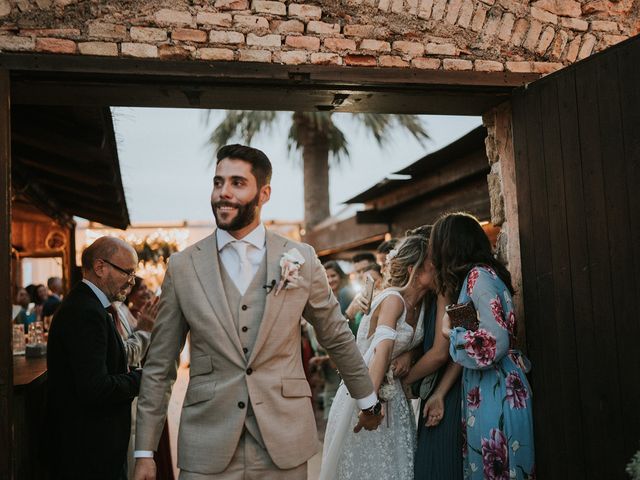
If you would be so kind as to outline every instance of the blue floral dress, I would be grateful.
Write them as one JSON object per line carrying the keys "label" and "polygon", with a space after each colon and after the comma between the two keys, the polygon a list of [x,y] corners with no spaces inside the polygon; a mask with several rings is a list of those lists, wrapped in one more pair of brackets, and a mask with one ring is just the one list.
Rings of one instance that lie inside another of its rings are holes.
{"label": "blue floral dress", "polygon": [[462,377],[462,425],[464,441],[463,451],[465,479],[508,480],[512,479],[531,480],[535,479],[532,409],[532,393],[525,374],[529,370],[528,361],[520,351],[514,349],[516,322],[511,295],[505,284],[491,268],[476,265],[467,275],[458,300],[459,303],[472,302],[478,314],[479,326],[478,331],[470,331],[460,327],[450,330],[450,354],[453,360],[464,367]]}

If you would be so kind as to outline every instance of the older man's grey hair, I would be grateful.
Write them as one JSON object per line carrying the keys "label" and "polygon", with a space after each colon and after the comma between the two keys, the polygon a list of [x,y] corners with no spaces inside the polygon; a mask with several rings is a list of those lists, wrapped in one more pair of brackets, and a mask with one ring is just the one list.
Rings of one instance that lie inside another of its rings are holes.
{"label": "older man's grey hair", "polygon": [[93,267],[93,263],[98,259],[104,259],[108,260],[120,249],[134,250],[127,242],[115,237],[105,236],[97,239],[82,252],[81,261],[83,271],[91,271]]}

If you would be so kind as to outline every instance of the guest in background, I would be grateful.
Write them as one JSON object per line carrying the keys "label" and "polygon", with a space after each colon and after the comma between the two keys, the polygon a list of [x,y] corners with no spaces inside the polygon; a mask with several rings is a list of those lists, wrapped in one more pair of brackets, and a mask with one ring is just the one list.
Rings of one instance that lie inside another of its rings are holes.
{"label": "guest in background", "polygon": [[[315,365],[321,368],[324,380],[323,397],[323,411],[324,419],[328,418],[329,411],[341,380],[335,365],[331,360],[328,354],[317,341],[314,336],[310,336],[311,344],[315,352],[315,356],[310,359],[310,365]],[[347,275],[344,272],[337,261],[329,261],[323,264],[329,285],[334,295],[338,300],[341,311],[344,315],[347,308],[354,298],[354,293],[349,284]]]}
{"label": "guest in background", "polygon": [[20,324],[24,325],[25,333],[28,333],[28,325],[36,320],[36,316],[35,311],[29,312],[30,296],[25,288],[20,288],[17,292],[15,301],[21,308],[18,314],[14,317],[13,322],[15,324]]}
{"label": "guest in background", "polygon": [[[390,240],[384,241],[377,247],[375,255],[376,262],[381,268],[381,273],[384,274],[385,270],[385,266],[388,253],[396,247],[399,241],[399,238],[391,238]],[[409,234],[406,235],[409,236]]]}
{"label": "guest in background", "polygon": [[53,315],[61,303],[63,291],[63,280],[59,277],[50,277],[47,282],[47,286],[50,293],[47,298],[43,304],[43,309],[42,313],[44,317],[48,317]]}
{"label": "guest in background", "polygon": [[452,327],[449,316],[445,313],[442,331],[449,343],[449,354],[454,361],[463,367],[462,380],[462,402],[464,476],[472,480],[490,478],[530,479],[535,477],[533,424],[532,417],[532,394],[526,376],[531,364],[516,347],[516,320],[512,297],[514,292],[509,271],[494,257],[489,240],[478,221],[473,216],[461,213],[443,215],[434,225],[430,241],[430,256],[436,270],[436,286],[439,293],[450,296],[458,303],[473,305],[479,321],[479,327],[469,330],[461,326]]}
{"label": "guest in background", "polygon": [[357,254],[352,257],[354,281],[359,283],[363,283],[363,274],[365,270],[370,264],[376,264],[376,259],[375,255],[371,253],[366,252]]}
{"label": "guest in background", "polygon": [[136,251],[123,241],[113,237],[101,237],[82,252],[83,280],[74,287],[65,298],[54,316],[49,334],[47,358],[48,368],[48,426],[52,480],[88,479],[101,480],[125,480],[127,476],[127,449],[131,426],[131,402],[139,391],[141,371],[129,371],[124,346],[115,325],[115,311],[110,302],[124,300],[127,291],[134,281],[137,258]]}

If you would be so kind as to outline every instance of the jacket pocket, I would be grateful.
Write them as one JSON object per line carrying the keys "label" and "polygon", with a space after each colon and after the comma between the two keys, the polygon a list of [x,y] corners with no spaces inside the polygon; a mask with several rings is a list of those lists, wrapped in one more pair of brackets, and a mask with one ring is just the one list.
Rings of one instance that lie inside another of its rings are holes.
{"label": "jacket pocket", "polygon": [[215,394],[215,390],[216,382],[208,382],[204,383],[200,383],[196,385],[188,387],[184,400],[183,407],[192,405],[209,400],[213,398]]}
{"label": "jacket pocket", "polygon": [[282,378],[282,397],[311,397],[311,390],[309,384],[305,378]]}
{"label": "jacket pocket", "polygon": [[213,365],[211,357],[207,355],[203,356],[198,356],[191,359],[190,370],[190,377],[207,374],[213,372]]}

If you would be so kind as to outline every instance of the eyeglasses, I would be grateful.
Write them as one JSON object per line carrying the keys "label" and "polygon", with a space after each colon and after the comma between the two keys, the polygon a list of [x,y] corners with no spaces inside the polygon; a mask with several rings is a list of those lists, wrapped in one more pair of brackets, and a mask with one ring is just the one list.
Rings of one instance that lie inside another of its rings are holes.
{"label": "eyeglasses", "polygon": [[101,260],[108,264],[114,268],[128,276],[130,279],[135,277],[136,273],[135,270],[127,270],[103,258]]}

